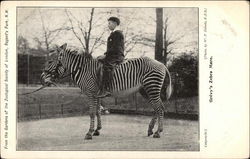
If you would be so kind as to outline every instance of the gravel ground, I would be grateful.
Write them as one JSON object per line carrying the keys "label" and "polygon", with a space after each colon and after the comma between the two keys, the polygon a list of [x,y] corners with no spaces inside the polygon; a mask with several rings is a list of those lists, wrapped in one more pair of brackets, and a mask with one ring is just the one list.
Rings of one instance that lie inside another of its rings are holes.
{"label": "gravel ground", "polygon": [[46,119],[33,121],[19,122],[17,131],[18,139],[17,150],[39,150],[69,150],[73,151],[96,150],[150,150],[173,151],[198,151],[199,149],[198,121],[179,120],[171,119],[164,119],[164,130],[160,138],[147,137],[147,132],[148,124],[151,118],[150,116],[120,115],[115,115],[106,115],[102,116],[102,123],[103,128],[100,136],[94,136],[92,140],[84,140],[84,137],[89,128],[89,116],[74,117],[50,119]]}

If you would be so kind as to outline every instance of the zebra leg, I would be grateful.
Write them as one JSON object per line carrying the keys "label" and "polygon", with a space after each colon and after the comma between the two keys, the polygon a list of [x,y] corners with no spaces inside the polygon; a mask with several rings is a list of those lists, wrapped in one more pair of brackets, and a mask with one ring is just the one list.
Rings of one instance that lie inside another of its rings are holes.
{"label": "zebra leg", "polygon": [[163,130],[163,117],[164,111],[161,110],[159,113],[158,118],[158,130],[154,133],[153,137],[156,138],[160,138],[160,134]]}
{"label": "zebra leg", "polygon": [[97,129],[94,131],[93,136],[99,136],[100,134],[99,130],[102,128],[101,121],[101,112],[99,100],[98,98],[98,103],[96,112],[97,120]]}
{"label": "zebra leg", "polygon": [[92,139],[92,137],[94,130],[95,117],[96,113],[97,99],[92,96],[94,95],[90,95],[88,96],[90,101],[91,101],[90,104],[89,114],[90,112],[89,116],[90,114],[90,127],[88,132],[85,137],[86,140],[91,139]]}
{"label": "zebra leg", "polygon": [[151,136],[153,133],[153,129],[155,125],[157,119],[157,115],[156,111],[154,111],[154,115],[149,124],[148,131],[148,136]]}
{"label": "zebra leg", "polygon": [[[157,119],[159,115],[158,111],[159,112],[160,105],[159,107],[161,100],[159,103],[160,98],[159,100],[156,96],[156,100],[153,96],[147,95],[151,92],[150,89],[140,89],[140,92],[145,99],[148,99],[149,103],[151,104],[154,109],[154,115],[149,124],[148,131],[148,136],[151,136],[153,133],[153,129],[155,125]],[[160,137],[159,133],[156,133],[156,135],[154,134],[155,137],[158,136]]]}
{"label": "zebra leg", "polygon": [[[148,136],[151,136],[153,133],[153,129],[155,125],[157,118],[157,113],[155,107],[154,109],[154,115],[149,124],[148,129]],[[149,97],[147,93],[144,88],[140,88],[139,93],[140,91],[140,93],[144,98],[148,100],[149,103],[153,106],[154,106],[154,103],[150,102]]]}
{"label": "zebra leg", "polygon": [[160,134],[163,130],[163,124],[164,110],[164,108],[163,110],[164,106],[161,100],[160,99],[158,103],[160,104],[157,104],[158,108],[157,112],[158,114],[158,130],[154,133],[153,137],[156,138],[160,138]]}
{"label": "zebra leg", "polygon": [[154,107],[155,113],[155,114],[149,125],[148,134],[151,134],[152,136],[153,131],[152,133],[153,125],[155,124],[157,117],[158,119],[158,128],[156,132],[154,133],[153,137],[156,138],[160,138],[160,132],[164,131],[163,130],[163,104],[161,100],[162,99],[159,99],[155,100],[150,100],[151,105]]}

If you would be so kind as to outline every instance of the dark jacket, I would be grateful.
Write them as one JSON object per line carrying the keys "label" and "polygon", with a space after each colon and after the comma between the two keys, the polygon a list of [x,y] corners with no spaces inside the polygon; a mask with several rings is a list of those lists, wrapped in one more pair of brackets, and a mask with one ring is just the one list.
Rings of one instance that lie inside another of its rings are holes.
{"label": "dark jacket", "polygon": [[107,50],[105,54],[106,56],[106,60],[109,61],[115,61],[113,62],[117,61],[118,63],[122,61],[123,61],[124,57],[124,37],[122,31],[117,30],[113,32],[112,32],[108,38],[107,43]]}

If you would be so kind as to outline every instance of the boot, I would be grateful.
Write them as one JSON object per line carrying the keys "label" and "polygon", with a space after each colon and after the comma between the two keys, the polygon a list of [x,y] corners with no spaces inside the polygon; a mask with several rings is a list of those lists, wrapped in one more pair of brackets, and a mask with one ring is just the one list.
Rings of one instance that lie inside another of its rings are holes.
{"label": "boot", "polygon": [[96,97],[99,98],[103,98],[111,95],[110,91],[107,90],[107,83],[109,79],[107,78],[109,77],[108,74],[103,74],[103,77],[100,82],[100,88],[98,92]]}

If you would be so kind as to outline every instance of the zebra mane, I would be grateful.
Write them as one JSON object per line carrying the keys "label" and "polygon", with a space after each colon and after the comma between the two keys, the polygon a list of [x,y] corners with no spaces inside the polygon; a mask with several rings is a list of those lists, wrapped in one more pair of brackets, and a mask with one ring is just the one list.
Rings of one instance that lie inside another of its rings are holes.
{"label": "zebra mane", "polygon": [[84,53],[78,53],[80,52],[76,50],[66,49],[65,52],[72,54],[81,56],[87,59],[94,59],[91,54],[83,52]]}
{"label": "zebra mane", "polygon": [[93,59],[92,55],[88,53],[82,53],[81,55],[85,58],[89,59]]}

